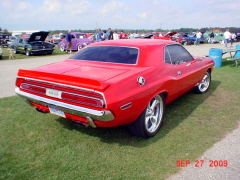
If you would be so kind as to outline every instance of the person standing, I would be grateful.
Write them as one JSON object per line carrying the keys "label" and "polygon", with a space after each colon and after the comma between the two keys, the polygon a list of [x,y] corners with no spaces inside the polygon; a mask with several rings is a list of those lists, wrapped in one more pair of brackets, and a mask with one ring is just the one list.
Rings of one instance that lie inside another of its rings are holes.
{"label": "person standing", "polygon": [[230,38],[231,38],[231,34],[227,28],[226,32],[224,32],[224,39],[225,47],[228,47],[228,43]]}
{"label": "person standing", "polygon": [[119,39],[119,36],[117,32],[115,31],[114,30],[113,36],[113,40],[115,40]]}
{"label": "person standing", "polygon": [[108,38],[108,40],[113,40],[113,32],[110,27],[107,32]]}
{"label": "person standing", "polygon": [[97,42],[102,41],[102,38],[104,34],[103,33],[101,29],[99,27],[98,32],[96,39]]}
{"label": "person standing", "polygon": [[213,44],[214,35],[213,31],[210,35],[210,43]]}
{"label": "person standing", "polygon": [[106,30],[103,30],[103,32],[102,41],[107,40],[108,40],[108,35]]}
{"label": "person standing", "polygon": [[134,38],[134,34],[133,33],[129,33],[131,34],[127,37],[130,39],[133,39]]}
{"label": "person standing", "polygon": [[119,36],[120,39],[126,39],[127,38],[127,34],[125,34],[122,30]]}
{"label": "person standing", "polygon": [[199,47],[200,40],[202,36],[202,33],[199,31],[197,31],[196,36],[196,45],[198,45]]}
{"label": "person standing", "polygon": [[235,33],[231,33],[231,40],[230,38],[231,46],[230,47],[234,46],[233,45],[234,40],[235,42],[236,34]]}
{"label": "person standing", "polygon": [[72,39],[71,30],[68,30],[68,34],[66,36],[67,45],[66,48],[66,52],[67,54],[69,49],[70,53],[72,53],[71,49],[72,51]]}

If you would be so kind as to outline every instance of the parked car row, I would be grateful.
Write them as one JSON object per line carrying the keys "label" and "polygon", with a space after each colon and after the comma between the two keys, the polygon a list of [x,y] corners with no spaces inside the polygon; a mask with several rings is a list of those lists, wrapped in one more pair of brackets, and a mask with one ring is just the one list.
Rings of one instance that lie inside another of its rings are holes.
{"label": "parked car row", "polygon": [[42,32],[37,32],[33,33],[28,37],[21,37],[13,41],[9,46],[10,48],[14,49],[14,52],[15,54],[20,53],[24,53],[28,56],[32,55],[33,54],[52,54],[55,48],[55,44],[47,42],[44,42],[49,32],[40,31]]}
{"label": "parked car row", "polygon": [[[65,35],[57,36],[59,37],[53,36],[48,36],[49,32],[41,31],[40,32],[36,32],[31,34],[32,35],[26,35],[20,36],[12,41],[8,38],[9,43],[5,45],[13,49],[15,54],[20,53],[24,53],[28,56],[35,54],[52,54],[55,48],[55,44],[57,44],[59,49],[62,51],[65,51],[67,46],[67,41],[66,43]],[[90,44],[94,42],[94,40],[93,39],[89,39],[85,33],[71,33],[72,37],[72,50],[77,50],[77,51]]]}

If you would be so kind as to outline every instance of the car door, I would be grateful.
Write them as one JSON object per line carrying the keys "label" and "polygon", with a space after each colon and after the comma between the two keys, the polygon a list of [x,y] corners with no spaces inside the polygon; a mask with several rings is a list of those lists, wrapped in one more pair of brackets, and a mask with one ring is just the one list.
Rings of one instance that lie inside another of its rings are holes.
{"label": "car door", "polygon": [[171,69],[171,75],[176,82],[175,87],[176,85],[175,93],[179,95],[184,93],[188,91],[192,88],[193,88],[195,84],[199,81],[200,74],[200,68],[198,68],[197,62],[185,48],[178,44],[174,44],[170,45],[165,46],[165,63],[167,63],[172,64],[168,67]]}
{"label": "car door", "polygon": [[76,50],[77,49],[76,45],[77,47],[77,37],[74,35],[72,35],[72,41],[71,39],[72,45],[72,50]]}
{"label": "car door", "polygon": [[23,52],[24,50],[24,45],[23,47],[24,41],[24,39],[22,38],[20,38],[17,43],[16,46],[17,51],[19,51]]}

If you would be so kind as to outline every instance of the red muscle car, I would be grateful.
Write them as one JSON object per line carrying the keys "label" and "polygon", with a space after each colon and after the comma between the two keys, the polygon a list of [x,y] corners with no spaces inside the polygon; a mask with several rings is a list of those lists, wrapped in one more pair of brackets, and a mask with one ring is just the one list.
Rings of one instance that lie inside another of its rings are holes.
{"label": "red muscle car", "polygon": [[121,40],[103,41],[91,44],[77,52],[68,59],[63,61],[28,70],[19,70],[17,79],[15,92],[38,111],[45,113],[51,113],[71,120],[86,126],[97,127],[114,127],[124,125],[128,125],[129,132],[136,136],[147,138],[152,137],[157,134],[163,121],[165,110],[165,105],[192,89],[199,93],[203,93],[207,91],[211,82],[211,73],[215,62],[209,58],[192,56],[186,49],[176,42],[163,40],[143,39]]}
{"label": "red muscle car", "polygon": [[169,40],[176,41],[173,39],[173,35],[174,35],[178,32],[167,32],[169,33],[163,32],[154,32],[152,37],[150,38],[154,39]]}

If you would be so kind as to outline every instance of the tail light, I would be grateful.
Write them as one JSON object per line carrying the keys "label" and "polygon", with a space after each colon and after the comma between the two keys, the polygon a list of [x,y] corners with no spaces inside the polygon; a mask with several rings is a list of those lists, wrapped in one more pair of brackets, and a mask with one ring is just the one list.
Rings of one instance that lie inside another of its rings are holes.
{"label": "tail light", "polygon": [[[98,93],[92,92],[90,92],[86,93],[86,90],[83,90],[82,93],[81,93],[80,89],[79,92],[71,92],[75,88],[69,88],[70,92],[68,90],[66,86],[64,90],[63,89],[59,90],[60,89],[52,89],[55,93],[59,91],[58,96],[55,96],[49,95],[48,91],[50,90],[51,92],[51,88],[43,86],[35,85],[36,84],[31,84],[29,83],[33,80],[26,80],[22,78],[18,78],[16,82],[16,86],[20,87],[20,89],[31,92],[33,93],[51,97],[53,98],[62,99],[63,101],[74,102],[74,103],[86,105],[100,108],[104,108],[105,106],[104,100],[102,95]],[[56,84],[55,87],[57,87]],[[57,86],[60,87],[60,86],[61,85]]]}

